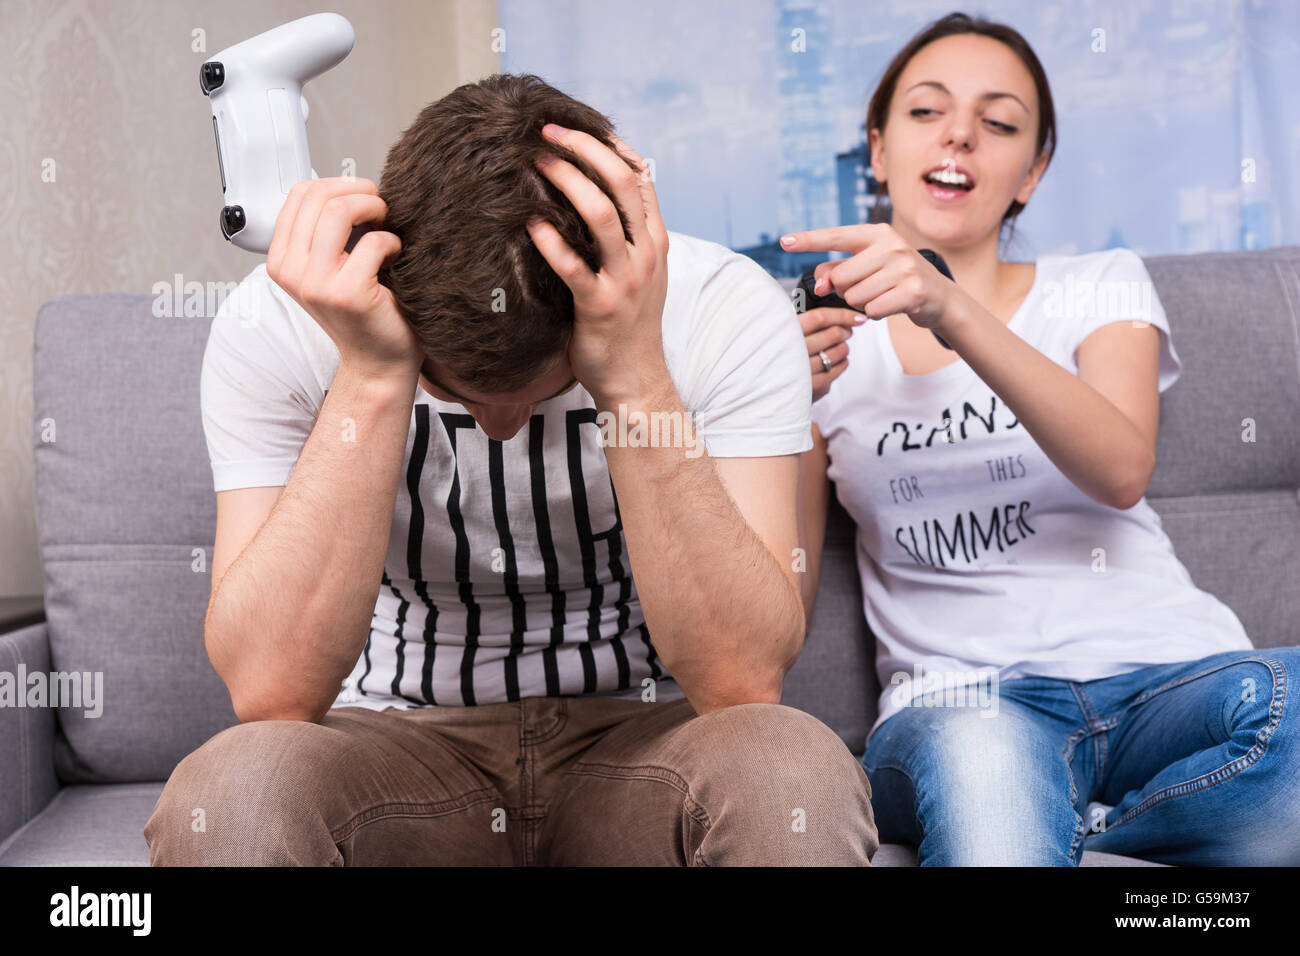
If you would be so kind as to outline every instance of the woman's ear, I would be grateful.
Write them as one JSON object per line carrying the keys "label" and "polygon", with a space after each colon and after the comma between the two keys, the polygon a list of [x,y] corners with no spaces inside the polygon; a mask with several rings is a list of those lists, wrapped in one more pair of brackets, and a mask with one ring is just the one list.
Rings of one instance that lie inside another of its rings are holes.
{"label": "woman's ear", "polygon": [[871,162],[871,173],[878,183],[882,183],[886,181],[884,170],[885,162],[883,139],[879,129],[871,129],[869,133],[869,142]]}
{"label": "woman's ear", "polygon": [[1027,206],[1028,202],[1046,169],[1049,159],[1047,152],[1043,151],[1029,171],[1015,197],[1016,201],[1023,206]]}

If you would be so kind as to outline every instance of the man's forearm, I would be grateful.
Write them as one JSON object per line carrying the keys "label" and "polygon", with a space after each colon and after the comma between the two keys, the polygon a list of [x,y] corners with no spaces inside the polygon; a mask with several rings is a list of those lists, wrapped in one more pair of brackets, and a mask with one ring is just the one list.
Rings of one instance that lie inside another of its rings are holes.
{"label": "man's forearm", "polygon": [[815,425],[811,429],[813,436],[813,448],[799,455],[798,492],[799,547],[804,551],[804,569],[799,578],[806,625],[810,627],[819,585],[820,571],[829,503],[830,485],[827,473],[828,460],[823,439]]}
{"label": "man's forearm", "polygon": [[[683,447],[610,447],[604,449],[616,492],[637,593],[655,648],[698,712],[750,701],[778,702],[783,676],[797,654],[805,629],[798,593],[765,543],[751,528],[728,493],[709,455],[687,456]],[[625,414],[660,412],[688,416],[670,379],[645,400],[625,404]],[[599,410],[618,414],[617,404],[597,401]]]}
{"label": "man's forearm", "polygon": [[212,664],[228,686],[239,719],[319,719],[328,709],[365,645],[378,594],[418,376],[381,379],[360,375],[341,365],[285,489],[261,529],[229,567],[210,601],[204,637]]}

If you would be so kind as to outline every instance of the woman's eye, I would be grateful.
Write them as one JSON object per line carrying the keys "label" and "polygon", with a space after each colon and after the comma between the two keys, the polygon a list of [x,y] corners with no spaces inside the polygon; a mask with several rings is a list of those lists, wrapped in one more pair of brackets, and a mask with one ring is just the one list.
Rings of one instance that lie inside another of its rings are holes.
{"label": "woman's eye", "polygon": [[[1000,132],[1005,133],[1013,133],[1017,132],[1017,128],[1008,124],[993,120],[988,120],[989,123]],[[909,115],[916,118],[921,118],[925,115],[936,113],[936,110],[929,108],[914,108],[909,111]]]}

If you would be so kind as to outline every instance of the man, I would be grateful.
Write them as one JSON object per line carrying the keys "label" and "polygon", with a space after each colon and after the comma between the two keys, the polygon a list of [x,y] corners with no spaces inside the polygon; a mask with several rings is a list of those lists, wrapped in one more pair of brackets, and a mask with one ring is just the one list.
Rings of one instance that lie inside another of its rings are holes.
{"label": "man", "polygon": [[[810,444],[810,378],[790,300],[756,264],[715,244],[665,231],[645,162],[614,136],[608,119],[531,76],[494,75],[429,105],[390,150],[381,182],[329,178],[293,187],[280,214],[267,260],[214,321],[202,375],[202,405],[219,505],[205,645],[241,719],[178,764],[145,830],[153,864],[865,864],[878,846],[865,773],[840,740],[815,718],[779,704],[782,679],[800,649],[805,624],[796,573],[796,459]],[[344,252],[355,225],[382,224]]]}

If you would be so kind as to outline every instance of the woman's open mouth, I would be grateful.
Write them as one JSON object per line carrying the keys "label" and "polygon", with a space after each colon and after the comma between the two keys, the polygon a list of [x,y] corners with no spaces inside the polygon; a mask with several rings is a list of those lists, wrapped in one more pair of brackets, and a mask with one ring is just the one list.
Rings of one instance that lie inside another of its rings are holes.
{"label": "woman's open mouth", "polygon": [[922,178],[928,193],[937,200],[946,202],[964,199],[974,188],[974,181],[965,170],[949,165],[944,165],[931,170],[924,174]]}

